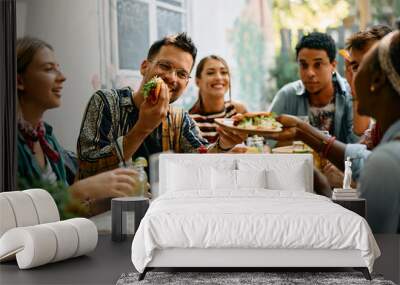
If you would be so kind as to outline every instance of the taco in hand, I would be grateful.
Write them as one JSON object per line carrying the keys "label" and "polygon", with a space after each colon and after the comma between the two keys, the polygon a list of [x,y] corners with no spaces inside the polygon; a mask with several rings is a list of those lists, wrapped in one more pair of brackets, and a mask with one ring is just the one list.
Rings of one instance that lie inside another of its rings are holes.
{"label": "taco in hand", "polygon": [[159,95],[161,91],[161,85],[163,82],[163,81],[160,77],[156,76],[155,76],[144,85],[143,90],[143,95],[145,99],[146,100],[153,104],[157,104]]}

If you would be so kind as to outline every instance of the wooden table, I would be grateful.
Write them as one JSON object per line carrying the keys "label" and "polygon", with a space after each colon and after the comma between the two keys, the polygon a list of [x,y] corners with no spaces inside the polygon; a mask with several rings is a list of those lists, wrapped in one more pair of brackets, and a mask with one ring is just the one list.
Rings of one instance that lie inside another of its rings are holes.
{"label": "wooden table", "polygon": [[366,218],[366,200],[362,198],[356,198],[352,199],[332,199],[333,202],[338,204],[345,208],[350,210],[365,218]]}

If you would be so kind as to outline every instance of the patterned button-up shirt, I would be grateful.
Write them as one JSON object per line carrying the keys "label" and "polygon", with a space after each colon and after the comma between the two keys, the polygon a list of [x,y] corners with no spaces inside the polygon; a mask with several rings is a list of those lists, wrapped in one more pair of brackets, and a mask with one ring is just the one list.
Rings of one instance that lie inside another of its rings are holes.
{"label": "patterned button-up shirt", "polygon": [[[79,174],[78,178],[80,179],[108,170],[118,167],[123,158],[123,138],[132,128],[136,123],[139,117],[139,110],[135,105],[132,99],[133,90],[128,87],[120,89],[102,90],[97,91],[91,98],[86,109],[81,127],[77,146],[79,162]],[[172,144],[171,149],[176,149],[176,145],[179,144],[178,151],[183,153],[194,152],[202,145],[208,146],[209,152],[222,152],[217,144],[209,145],[207,140],[201,137],[200,132],[194,121],[189,116],[187,112],[183,112],[180,122],[176,122],[173,126],[174,117],[173,119],[169,113],[167,123],[172,130],[172,136],[177,137],[176,140],[171,139]],[[164,151],[162,142],[163,130],[161,123],[143,142],[133,156],[133,158],[142,157],[149,159],[150,155]],[[179,129],[175,124],[181,124]],[[179,131],[179,134],[174,133],[175,130]]]}

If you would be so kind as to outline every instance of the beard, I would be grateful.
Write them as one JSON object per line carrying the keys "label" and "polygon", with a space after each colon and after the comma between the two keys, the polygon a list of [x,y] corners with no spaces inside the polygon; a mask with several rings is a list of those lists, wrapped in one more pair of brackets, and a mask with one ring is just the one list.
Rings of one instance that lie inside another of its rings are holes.
{"label": "beard", "polygon": [[178,100],[180,98],[180,94],[179,94],[175,91],[174,91],[170,93],[170,98],[169,103],[171,104]]}

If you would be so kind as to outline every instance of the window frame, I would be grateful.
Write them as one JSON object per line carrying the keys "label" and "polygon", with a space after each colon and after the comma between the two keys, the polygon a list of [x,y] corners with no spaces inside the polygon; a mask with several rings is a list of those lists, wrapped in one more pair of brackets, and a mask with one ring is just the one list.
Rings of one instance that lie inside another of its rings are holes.
{"label": "window frame", "polygon": [[[116,77],[119,78],[129,79],[136,83],[140,82],[141,77],[140,70],[121,69],[119,64],[118,33],[118,21],[117,0],[111,0],[105,1],[99,0],[98,4],[99,12],[100,62],[100,77],[102,84],[102,88],[116,87],[113,81]],[[192,11],[192,4],[187,0],[174,0],[181,2],[182,6],[180,7],[157,0],[133,0],[139,2],[149,4],[149,14],[148,18],[149,22],[149,42],[150,44],[158,39],[157,32],[157,8],[163,8],[175,12],[181,13],[183,17],[183,30],[190,34],[192,27],[190,20]],[[109,66],[113,66],[115,70],[111,71]]]}
{"label": "window frame", "polygon": [[16,75],[17,71],[16,50],[17,27],[16,6],[16,0],[10,0],[6,1],[0,1],[0,12],[2,25],[0,27],[0,38],[4,44],[0,44],[0,62],[2,63],[0,67],[0,112],[2,120],[0,122],[0,133],[3,138],[0,144],[0,192],[13,191],[17,191],[17,168],[18,164],[17,157],[17,92]]}

